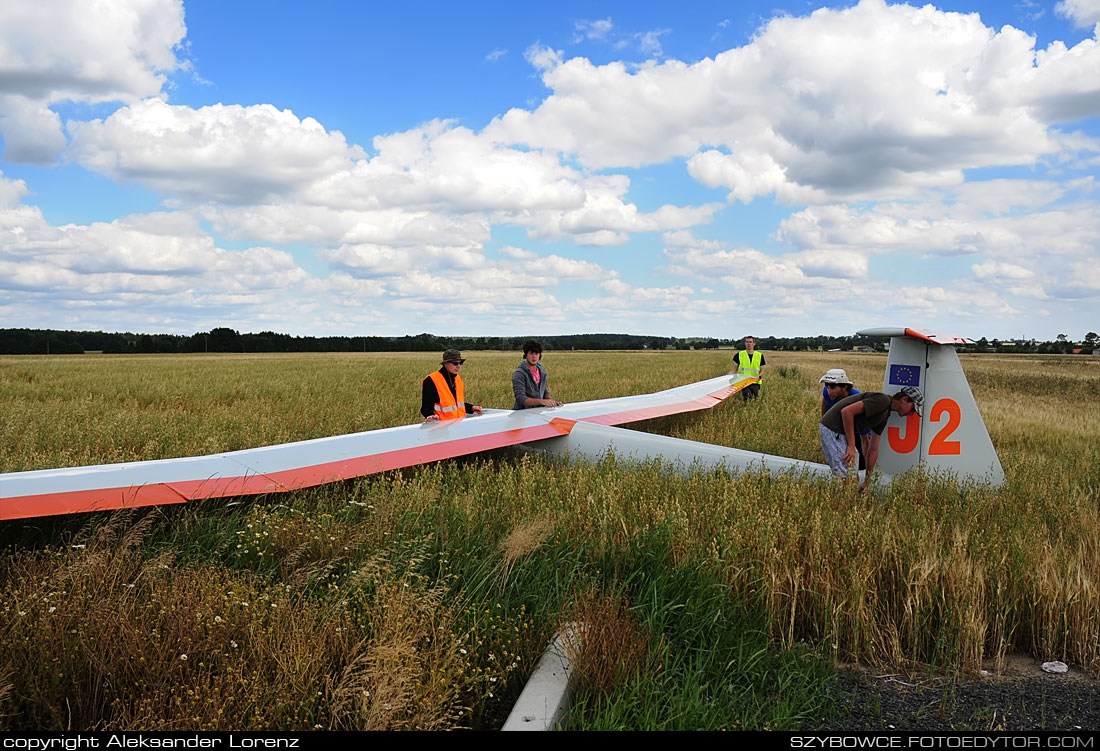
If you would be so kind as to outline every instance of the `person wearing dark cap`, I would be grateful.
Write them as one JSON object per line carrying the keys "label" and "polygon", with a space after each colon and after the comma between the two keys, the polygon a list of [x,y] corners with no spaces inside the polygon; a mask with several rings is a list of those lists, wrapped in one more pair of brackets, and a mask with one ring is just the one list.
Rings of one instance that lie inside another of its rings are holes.
{"label": "person wearing dark cap", "polygon": [[511,379],[515,397],[514,410],[537,407],[553,407],[562,406],[562,403],[553,399],[548,389],[548,375],[540,362],[542,354],[542,344],[534,339],[526,341],[523,348],[524,359],[513,372]]}
{"label": "person wearing dark cap", "polygon": [[465,361],[458,350],[448,349],[443,354],[442,367],[422,380],[422,399],[421,414],[425,417],[427,422],[462,418],[468,414],[479,414],[483,412],[482,407],[464,402],[464,384],[459,373],[462,365]]}
{"label": "person wearing dark cap", "polygon": [[912,413],[918,414],[923,402],[923,396],[917,388],[906,386],[892,396],[879,392],[865,392],[847,397],[839,401],[825,413],[820,422],[819,431],[823,450],[835,477],[846,477],[857,455],[856,442],[858,433],[865,430],[871,430],[866,453],[866,476],[859,489],[866,488],[877,461],[880,438],[891,412],[905,418]]}

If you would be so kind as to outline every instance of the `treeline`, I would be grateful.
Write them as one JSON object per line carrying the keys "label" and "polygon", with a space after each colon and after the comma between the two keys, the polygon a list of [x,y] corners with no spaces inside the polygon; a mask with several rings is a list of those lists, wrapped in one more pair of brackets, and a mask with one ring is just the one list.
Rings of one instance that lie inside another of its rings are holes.
{"label": "treeline", "polygon": [[[441,351],[445,349],[516,351],[528,337],[442,337],[426,333],[393,337],[371,336],[332,336],[328,337],[296,336],[268,331],[257,333],[241,333],[229,328],[215,328],[209,331],[189,335],[117,333],[23,329],[0,329],[0,354],[80,354],[91,350],[111,354],[193,353],[199,352],[242,353],[278,352],[332,352]],[[546,349],[570,349],[603,350],[690,348],[707,345],[717,349],[719,340],[680,340],[675,338],[618,334],[575,334],[540,338]]]}
{"label": "treeline", "polygon": [[[190,335],[121,333],[27,329],[0,329],[0,354],[81,354],[92,350],[112,354],[189,353],[204,352],[256,353],[263,352],[326,352],[441,351],[445,349],[519,351],[527,337],[443,337],[425,333],[395,337],[371,336],[294,336],[269,331],[242,334],[225,326]],[[624,334],[573,334],[539,337],[546,350],[567,350],[712,349],[741,346],[741,339],[659,337]],[[812,336],[808,337],[757,337],[757,347],[763,351],[848,350],[863,346],[882,351],[889,340],[852,336]],[[1026,341],[1004,342],[982,338],[975,346],[960,349],[974,351],[1064,353],[1083,352],[1087,354],[1100,344],[1100,337],[1090,331],[1082,344],[1073,344],[1064,334],[1050,342]]]}

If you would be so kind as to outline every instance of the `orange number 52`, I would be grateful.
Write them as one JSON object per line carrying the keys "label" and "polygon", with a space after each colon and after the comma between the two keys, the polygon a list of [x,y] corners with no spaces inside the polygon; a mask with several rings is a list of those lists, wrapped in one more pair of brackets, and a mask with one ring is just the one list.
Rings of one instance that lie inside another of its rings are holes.
{"label": "orange number 52", "polygon": [[[961,442],[952,440],[948,440],[961,423],[961,411],[959,405],[952,399],[945,398],[937,401],[932,408],[928,419],[933,422],[939,422],[942,415],[947,414],[947,422],[932,439],[928,451],[929,455],[959,455],[961,451]],[[920,436],[920,418],[912,412],[906,419],[904,433],[898,427],[890,427],[886,433],[890,447],[898,454],[908,454],[918,447]]]}

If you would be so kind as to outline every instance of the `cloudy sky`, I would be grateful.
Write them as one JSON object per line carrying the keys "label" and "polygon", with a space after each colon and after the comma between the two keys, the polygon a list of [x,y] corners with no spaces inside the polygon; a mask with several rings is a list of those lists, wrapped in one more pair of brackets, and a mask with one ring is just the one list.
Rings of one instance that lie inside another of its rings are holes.
{"label": "cloudy sky", "polygon": [[433,334],[504,335],[603,332],[698,336],[849,334],[864,326],[905,325],[973,336],[1079,339],[1100,327],[1100,0],[957,0],[919,7],[874,0],[851,3],[700,2],[396,3],[138,0],[9,0],[0,9],[0,326],[189,333],[217,326],[298,334]]}

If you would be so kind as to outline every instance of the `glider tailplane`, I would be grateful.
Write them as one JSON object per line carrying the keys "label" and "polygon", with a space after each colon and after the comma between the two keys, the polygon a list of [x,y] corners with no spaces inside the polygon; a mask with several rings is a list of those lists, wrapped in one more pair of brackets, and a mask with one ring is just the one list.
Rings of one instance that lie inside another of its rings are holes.
{"label": "glider tailplane", "polygon": [[893,476],[919,465],[934,471],[947,471],[960,477],[988,482],[997,487],[1004,481],[1004,473],[953,344],[968,341],[921,334],[910,329],[891,330],[890,350],[882,390],[891,396],[907,385],[918,388],[924,398],[920,416],[911,413],[906,419],[892,413],[880,443],[878,467],[886,476]]}

